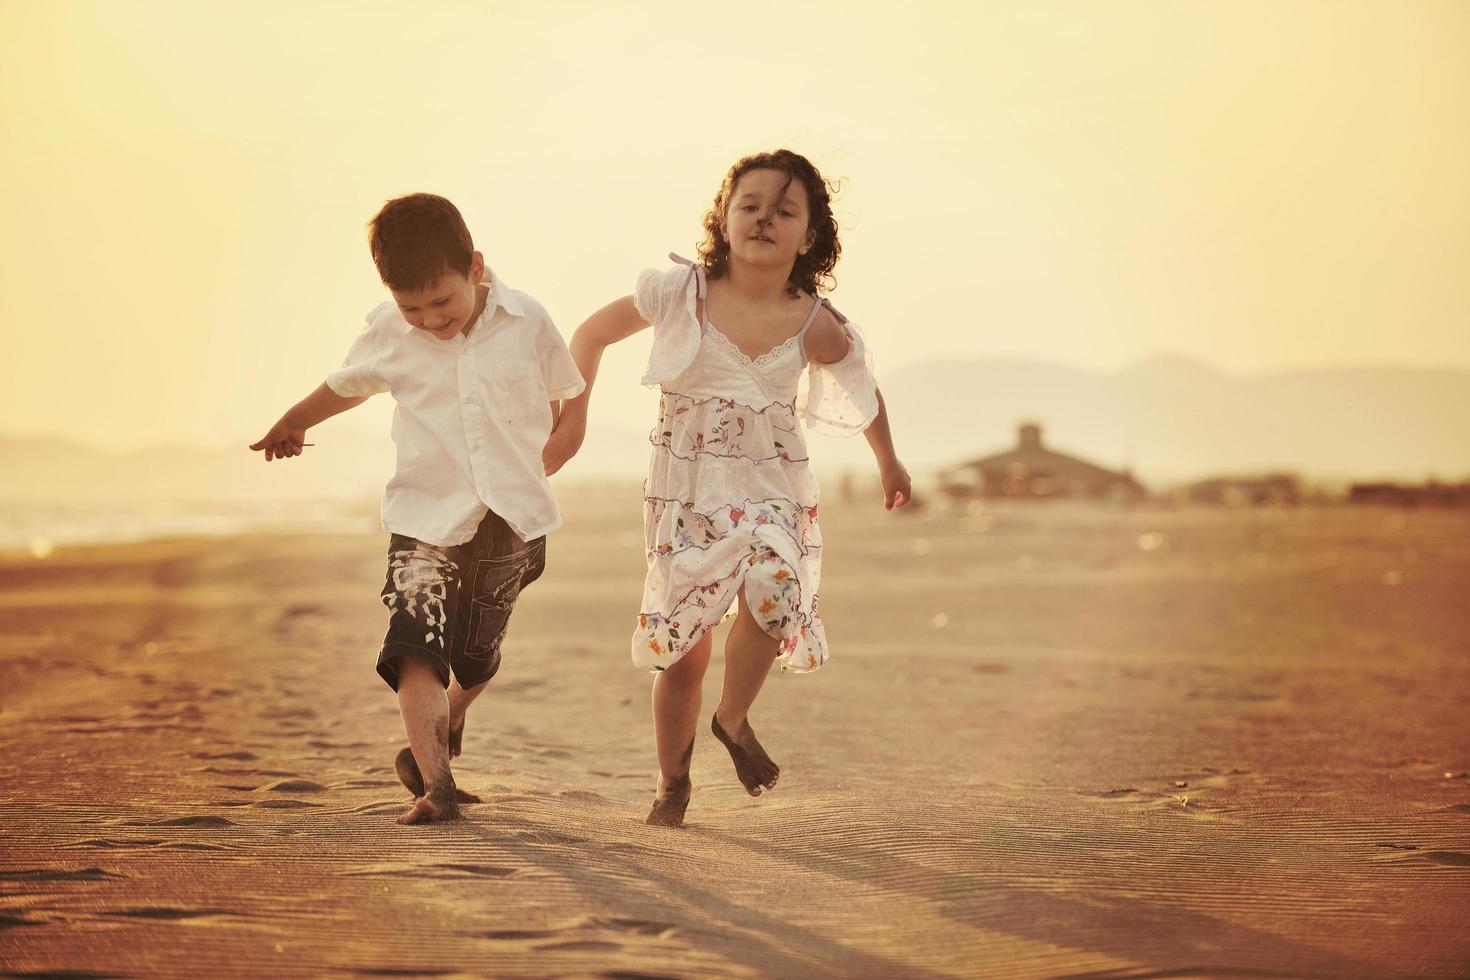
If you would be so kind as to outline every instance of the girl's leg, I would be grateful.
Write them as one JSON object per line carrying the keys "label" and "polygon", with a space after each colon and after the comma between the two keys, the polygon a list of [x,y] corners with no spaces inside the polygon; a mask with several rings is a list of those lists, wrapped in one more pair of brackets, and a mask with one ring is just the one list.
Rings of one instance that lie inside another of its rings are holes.
{"label": "girl's leg", "polygon": [[749,612],[747,597],[742,589],[739,611],[725,644],[725,671],[721,699],[712,719],[712,731],[730,752],[739,778],[750,795],[759,796],[763,789],[773,788],[779,777],[779,766],[765,754],[750,725],[747,716],[769,673],[779,649],[779,641],[767,635]]}
{"label": "girl's leg", "polygon": [[712,636],[707,634],[671,668],[657,674],[653,683],[652,704],[659,775],[655,801],[647,820],[650,824],[676,827],[681,826],[691,791],[689,769],[701,701],[701,686],[711,656]]}

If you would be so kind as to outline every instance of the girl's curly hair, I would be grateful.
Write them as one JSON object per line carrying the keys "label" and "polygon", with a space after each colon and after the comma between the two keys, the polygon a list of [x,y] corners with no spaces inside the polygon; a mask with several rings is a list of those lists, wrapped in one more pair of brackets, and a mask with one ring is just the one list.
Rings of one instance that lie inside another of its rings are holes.
{"label": "girl's curly hair", "polygon": [[786,173],[789,181],[798,179],[806,189],[809,205],[808,229],[813,235],[812,247],[797,256],[788,281],[788,291],[794,296],[803,290],[814,295],[831,290],[836,285],[833,271],[841,253],[837,224],[831,211],[831,199],[838,192],[837,184],[827,182],[807,158],[790,150],[780,150],[743,157],[732,166],[704,220],[705,238],[698,248],[699,255],[710,279],[719,279],[728,269],[730,245],[725,232],[725,220],[733,192],[740,178],[752,170],[769,169]]}

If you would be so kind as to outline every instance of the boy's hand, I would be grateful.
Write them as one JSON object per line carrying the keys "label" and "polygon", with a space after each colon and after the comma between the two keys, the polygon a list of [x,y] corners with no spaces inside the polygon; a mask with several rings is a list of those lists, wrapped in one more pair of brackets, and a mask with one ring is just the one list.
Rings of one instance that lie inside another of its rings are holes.
{"label": "boy's hand", "polygon": [[543,449],[543,468],[547,476],[554,474],[569,460],[573,457],[580,447],[584,434],[583,430],[572,421],[564,417],[560,424],[550,435]]}
{"label": "boy's hand", "polygon": [[884,505],[886,512],[902,507],[912,499],[911,478],[905,467],[896,459],[890,464],[880,467],[880,478],[884,495]]}
{"label": "boy's hand", "polygon": [[270,461],[275,458],[288,458],[300,455],[303,450],[306,428],[289,425],[284,418],[275,424],[266,435],[249,447],[253,451],[264,451],[266,460]]}

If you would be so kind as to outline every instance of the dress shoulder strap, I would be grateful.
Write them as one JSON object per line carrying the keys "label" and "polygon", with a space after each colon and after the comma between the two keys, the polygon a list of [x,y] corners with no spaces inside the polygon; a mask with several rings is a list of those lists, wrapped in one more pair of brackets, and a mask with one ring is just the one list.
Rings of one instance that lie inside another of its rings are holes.
{"label": "dress shoulder strap", "polygon": [[803,338],[815,321],[820,312],[824,306],[826,301],[818,297],[814,302],[810,311],[796,336],[798,340]]}
{"label": "dress shoulder strap", "polygon": [[697,297],[702,303],[707,295],[707,282],[706,271],[702,264],[683,257],[674,252],[669,252],[669,258],[673,261],[689,268],[690,274],[695,280]]}
{"label": "dress shoulder strap", "polygon": [[837,320],[840,324],[845,325],[850,322],[848,318],[835,308],[828,299],[824,298],[819,300],[820,305],[826,308]]}

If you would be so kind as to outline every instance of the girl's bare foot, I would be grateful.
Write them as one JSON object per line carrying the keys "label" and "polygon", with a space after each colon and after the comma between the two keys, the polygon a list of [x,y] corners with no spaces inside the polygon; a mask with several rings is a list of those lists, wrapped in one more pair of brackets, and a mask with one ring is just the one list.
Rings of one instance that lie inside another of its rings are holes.
{"label": "girl's bare foot", "polygon": [[712,730],[717,739],[727,748],[733,760],[738,778],[750,796],[759,796],[763,789],[771,789],[777,784],[780,772],[779,766],[765,753],[747,719],[738,725],[733,733],[727,732],[720,722],[718,708],[712,718]]}
{"label": "girl's bare foot", "polygon": [[668,780],[660,776],[655,800],[646,821],[648,825],[676,828],[682,827],[685,813],[691,797],[692,785],[689,776],[685,775]]}
{"label": "girl's bare foot", "polygon": [[413,807],[398,819],[399,824],[407,825],[458,820],[461,816],[453,787],[442,790],[437,788],[426,795],[418,797]]}
{"label": "girl's bare foot", "polygon": [[[401,783],[417,798],[425,794],[425,782],[410,748],[403,748],[395,759],[395,769]],[[456,787],[455,792],[456,803],[482,803],[481,798]]]}

